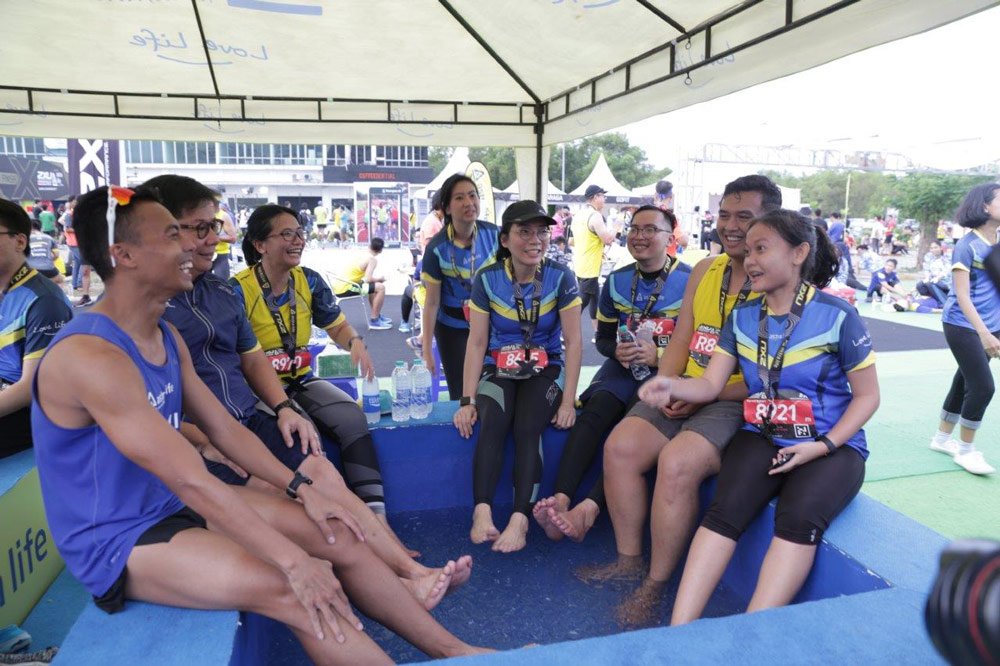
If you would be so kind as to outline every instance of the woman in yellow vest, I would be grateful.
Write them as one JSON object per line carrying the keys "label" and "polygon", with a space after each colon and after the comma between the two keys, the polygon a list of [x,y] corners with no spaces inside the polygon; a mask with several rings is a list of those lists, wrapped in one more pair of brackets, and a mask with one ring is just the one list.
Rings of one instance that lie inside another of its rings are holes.
{"label": "woman in yellow vest", "polygon": [[309,341],[313,324],[324,329],[341,348],[350,350],[352,362],[360,367],[365,378],[374,376],[373,364],[362,338],[346,320],[326,283],[318,273],[300,264],[307,233],[299,225],[295,210],[270,204],[257,208],[249,219],[242,246],[248,267],[230,280],[243,299],[246,313],[259,342],[282,381],[288,396],[307,413],[322,434],[340,446],[346,482],[385,523],[385,507],[380,468],[371,435],[361,408],[346,392],[311,374]]}

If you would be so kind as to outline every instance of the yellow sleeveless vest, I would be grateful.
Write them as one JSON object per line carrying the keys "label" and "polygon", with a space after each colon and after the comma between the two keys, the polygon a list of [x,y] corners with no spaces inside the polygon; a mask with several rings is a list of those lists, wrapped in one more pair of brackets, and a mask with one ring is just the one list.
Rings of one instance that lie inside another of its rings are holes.
{"label": "yellow sleeveless vest", "polygon": [[594,278],[599,276],[602,262],[604,245],[599,236],[589,229],[588,224],[592,216],[601,214],[588,204],[573,218],[572,227],[574,241],[573,256],[575,273],[578,278]]}

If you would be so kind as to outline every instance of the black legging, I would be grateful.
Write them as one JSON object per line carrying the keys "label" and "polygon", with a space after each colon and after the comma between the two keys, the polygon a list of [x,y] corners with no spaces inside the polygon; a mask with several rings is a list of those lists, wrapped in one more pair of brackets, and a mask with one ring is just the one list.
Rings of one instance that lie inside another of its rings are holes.
{"label": "black legging", "polygon": [[[572,499],[576,493],[582,479],[594,459],[607,431],[622,419],[626,411],[626,405],[608,391],[597,391],[586,402],[568,436],[560,462],[555,483],[554,493],[563,493]],[[605,506],[602,472],[587,497],[596,503],[603,512]]]}
{"label": "black legging", "polygon": [[413,294],[413,285],[410,284],[406,286],[401,299],[401,323],[409,323],[410,317],[414,303]]}
{"label": "black legging", "polygon": [[449,389],[449,396],[451,400],[459,400],[463,395],[463,379],[465,352],[469,333],[468,329],[461,329],[448,326],[437,321],[434,328],[434,335],[436,339],[438,352]]}
{"label": "black legging", "polygon": [[386,512],[381,472],[373,441],[363,411],[348,394],[326,381],[318,378],[313,378],[304,382],[301,389],[291,385],[286,388],[286,392],[291,399],[295,400],[310,417],[320,432],[339,446],[344,470],[344,478],[351,490],[363,500],[375,513],[382,514]]}
{"label": "black legging", "polygon": [[[953,423],[957,423],[962,427],[976,431],[980,426],[987,407],[991,401],[995,390],[994,380],[989,367],[989,359],[975,330],[950,324],[944,322],[943,327],[946,340],[958,365],[951,387],[943,405],[942,420]],[[1000,331],[992,334],[1000,338]]]}
{"label": "black legging", "polygon": [[0,432],[2,436],[0,440],[0,459],[31,447],[32,443],[30,414],[31,410],[29,406],[0,417]]}
{"label": "black legging", "polygon": [[504,443],[512,422],[515,443],[513,474],[514,500],[514,511],[528,515],[535,501],[542,471],[541,448],[541,436],[557,410],[562,393],[556,382],[562,369],[558,366],[549,365],[538,376],[519,380],[497,378],[492,368],[484,373],[477,396],[477,407],[480,429],[474,455],[473,487],[475,504],[492,504],[503,465]]}
{"label": "black legging", "polygon": [[817,545],[831,522],[849,503],[859,491],[864,480],[865,463],[860,453],[845,444],[832,453],[783,474],[767,475],[778,447],[757,433],[740,430],[726,447],[714,498],[702,522],[703,527],[736,541],[774,496],[779,496],[775,516],[774,535],[790,542],[805,545]]}

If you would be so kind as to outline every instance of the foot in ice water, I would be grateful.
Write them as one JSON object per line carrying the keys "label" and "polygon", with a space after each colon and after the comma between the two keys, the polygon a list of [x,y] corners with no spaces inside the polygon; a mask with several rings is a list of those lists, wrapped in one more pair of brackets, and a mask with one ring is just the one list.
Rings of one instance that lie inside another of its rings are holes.
{"label": "foot in ice water", "polygon": [[433,610],[449,591],[455,571],[456,565],[454,561],[448,561],[441,569],[433,569],[426,575],[412,579],[400,579],[427,611]]}
{"label": "foot in ice water", "polygon": [[562,534],[576,542],[582,542],[589,530],[593,525],[599,513],[599,508],[592,500],[586,499],[569,511],[559,511],[552,508],[548,509],[549,520]]}
{"label": "foot in ice water", "polygon": [[551,521],[549,514],[550,509],[557,512],[565,508],[560,506],[555,497],[549,497],[541,500],[536,503],[532,512],[534,518],[549,539],[556,541],[561,540],[565,534]]}
{"label": "foot in ice water", "polygon": [[617,581],[640,580],[645,573],[645,565],[641,555],[628,555],[618,554],[616,561],[606,565],[586,565],[579,567],[574,571],[574,575],[583,582],[589,585],[599,585],[609,581]]}
{"label": "foot in ice water", "polygon": [[449,592],[464,584],[470,579],[472,571],[473,561],[471,555],[464,555],[455,560],[455,567],[449,588]]}
{"label": "foot in ice water", "polygon": [[655,626],[664,618],[661,607],[664,586],[663,582],[655,581],[647,577],[637,589],[625,597],[616,608],[616,618],[620,627],[624,629],[634,629]]}
{"label": "foot in ice water", "polygon": [[496,540],[492,548],[494,552],[509,553],[519,551],[525,547],[526,543],[526,536],[529,524],[527,515],[518,512],[514,512],[511,517],[509,523],[505,529]]}
{"label": "foot in ice water", "polygon": [[486,504],[479,504],[474,508],[473,523],[470,533],[470,539],[475,544],[479,544],[489,541],[494,541],[499,537],[500,533],[493,522],[491,510],[490,506]]}

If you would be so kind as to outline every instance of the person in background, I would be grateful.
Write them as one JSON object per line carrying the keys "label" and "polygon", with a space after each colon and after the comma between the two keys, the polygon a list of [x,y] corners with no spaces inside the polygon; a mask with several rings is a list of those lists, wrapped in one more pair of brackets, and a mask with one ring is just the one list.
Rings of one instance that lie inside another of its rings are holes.
{"label": "person in background", "polygon": [[563,237],[552,239],[546,254],[547,259],[568,266],[572,260],[572,256],[568,251],[567,240]]}
{"label": "person in background", "polygon": [[[561,429],[571,428],[576,418],[575,398],[581,362],[580,303],[576,282],[569,268],[544,260],[553,220],[538,203],[524,199],[508,207],[503,213],[496,261],[475,273],[471,304],[470,329],[464,367],[465,393],[452,420],[463,438],[470,438],[475,421],[482,420],[473,463],[473,496],[475,505],[470,538],[475,544],[494,540],[493,551],[508,553],[523,549],[542,471],[539,443],[543,431],[551,422]],[[503,464],[505,438],[512,428],[514,436],[514,512],[502,534],[493,523],[492,505]]]}
{"label": "person in background", "polygon": [[597,312],[599,296],[599,280],[603,257],[604,249],[615,240],[615,231],[606,224],[603,214],[606,190],[597,185],[589,185],[585,191],[585,205],[573,218],[572,226],[574,271],[578,283],[582,309],[588,310],[595,335],[597,330]]}
{"label": "person in background", "polygon": [[[952,263],[953,288],[946,298],[942,318],[946,340],[958,365],[953,381],[942,408],[940,424],[930,444],[930,448],[953,456],[954,462],[973,474],[991,474],[996,470],[975,447],[974,441],[995,391],[995,383],[989,365],[991,359],[1000,358],[1000,293],[984,269],[984,261],[997,244],[997,233],[1000,228],[1000,183],[989,183],[972,188],[956,213],[956,223],[968,231],[954,248]],[[953,437],[956,424],[961,428],[958,441]]]}
{"label": "person in background", "polygon": [[869,236],[869,244],[873,252],[877,255],[881,255],[882,243],[886,234],[886,228],[883,219],[881,215],[877,215],[871,225]]}
{"label": "person in background", "polygon": [[360,295],[368,300],[371,311],[368,326],[370,330],[386,330],[392,328],[392,319],[380,314],[385,300],[386,293],[384,276],[374,276],[378,261],[378,256],[384,249],[384,239],[376,237],[371,240],[367,251],[351,260],[344,273],[343,277],[349,284],[338,285],[338,298]]}
{"label": "person in background", "polygon": [[[667,211],[674,212],[674,199],[673,186],[671,182],[667,180],[660,180],[655,184],[654,205],[657,207]],[[683,229],[682,225],[677,224],[672,234],[672,240],[667,249],[668,256],[675,257],[687,247],[689,240]]]}
{"label": "person in background", "polygon": [[940,242],[935,241],[930,244],[928,252],[924,256],[922,264],[923,273],[921,281],[916,284],[916,291],[923,296],[932,298],[938,303],[935,307],[942,308],[951,289],[952,276],[950,263],[945,256]]}
{"label": "person in background", "polygon": [[823,217],[821,208],[816,208],[813,212],[813,218],[812,222],[818,227],[823,229],[824,231],[828,231],[828,224],[827,220]]}
{"label": "person in background", "polygon": [[231,213],[227,205],[221,203],[215,216],[222,222],[222,228],[220,233],[212,268],[212,273],[223,280],[228,280],[231,272],[231,244],[237,242],[237,231]]}
{"label": "person in background", "polygon": [[445,216],[441,200],[442,190],[438,190],[432,198],[431,203],[432,209],[422,221],[419,231],[419,242],[421,253],[425,252],[428,244],[431,240],[444,226],[445,220]]}
{"label": "person in background", "polygon": [[51,208],[51,204],[46,205],[42,203],[41,207],[41,211],[38,216],[38,220],[40,223],[41,232],[53,238],[57,238],[56,217]]}
{"label": "person in background", "polygon": [[873,272],[871,278],[866,298],[866,302],[872,302],[875,295],[882,297],[888,293],[899,298],[906,299],[906,292],[899,286],[900,282],[899,277],[896,271],[898,263],[895,259],[890,258],[885,260],[884,267]]}
{"label": "person in background", "polygon": [[560,238],[565,238],[566,233],[566,229],[572,221],[572,216],[568,205],[558,206],[553,219],[557,222],[552,228],[552,235],[551,237],[553,241]]}

